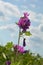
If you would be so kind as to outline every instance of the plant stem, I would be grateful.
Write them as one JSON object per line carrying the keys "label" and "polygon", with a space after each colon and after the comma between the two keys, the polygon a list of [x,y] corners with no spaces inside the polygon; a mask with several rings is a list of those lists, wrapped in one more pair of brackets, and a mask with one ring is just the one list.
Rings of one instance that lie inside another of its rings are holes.
{"label": "plant stem", "polygon": [[19,27],[19,35],[18,40],[18,44],[19,46],[20,39],[20,35],[21,29]]}
{"label": "plant stem", "polygon": [[[19,32],[18,41],[18,45],[19,47],[20,37],[20,33],[21,29],[19,27]],[[16,57],[16,61],[18,57],[18,50],[17,48]]]}

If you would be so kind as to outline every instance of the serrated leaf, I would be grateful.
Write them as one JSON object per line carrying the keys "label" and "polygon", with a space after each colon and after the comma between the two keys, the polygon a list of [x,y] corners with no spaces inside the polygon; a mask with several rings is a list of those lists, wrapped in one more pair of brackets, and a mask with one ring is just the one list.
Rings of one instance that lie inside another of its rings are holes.
{"label": "serrated leaf", "polygon": [[26,31],[25,34],[27,36],[33,35],[29,32],[31,31]]}

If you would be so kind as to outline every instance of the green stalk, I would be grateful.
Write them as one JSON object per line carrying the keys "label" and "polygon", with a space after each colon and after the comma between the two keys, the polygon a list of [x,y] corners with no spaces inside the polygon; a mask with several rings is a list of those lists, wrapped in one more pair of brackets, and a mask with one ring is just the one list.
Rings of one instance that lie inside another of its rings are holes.
{"label": "green stalk", "polygon": [[[20,42],[20,33],[21,29],[19,27],[19,31],[18,42],[18,46]],[[18,58],[18,51],[17,49],[16,56],[16,61]]]}
{"label": "green stalk", "polygon": [[18,40],[18,44],[19,46],[20,39],[20,35],[21,29],[19,27],[19,35]]}

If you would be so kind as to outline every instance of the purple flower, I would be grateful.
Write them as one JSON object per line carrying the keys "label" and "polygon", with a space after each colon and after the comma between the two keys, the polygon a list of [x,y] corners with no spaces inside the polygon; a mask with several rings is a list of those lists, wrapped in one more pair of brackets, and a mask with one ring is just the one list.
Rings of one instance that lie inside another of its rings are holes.
{"label": "purple flower", "polygon": [[10,65],[12,63],[10,61],[6,61],[6,65]]}
{"label": "purple flower", "polygon": [[24,48],[18,45],[14,46],[15,47],[13,48],[18,50],[18,52],[23,53],[24,52]]}
{"label": "purple flower", "polygon": [[23,53],[27,53],[28,51],[23,49],[25,48],[18,45],[15,45],[14,48],[15,49],[19,50],[17,51],[19,52],[23,54]]}
{"label": "purple flower", "polygon": [[25,37],[23,40],[23,46],[25,47],[26,46]]}
{"label": "purple flower", "polygon": [[22,31],[26,31],[29,27],[30,25],[30,21],[27,16],[29,15],[26,13],[24,13],[24,17],[21,17],[18,23],[18,26],[22,29],[24,30]]}

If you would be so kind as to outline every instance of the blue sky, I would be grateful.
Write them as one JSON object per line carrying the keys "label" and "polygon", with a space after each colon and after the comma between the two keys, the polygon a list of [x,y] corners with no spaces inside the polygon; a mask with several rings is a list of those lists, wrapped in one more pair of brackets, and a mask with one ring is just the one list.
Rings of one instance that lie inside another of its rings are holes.
{"label": "blue sky", "polygon": [[[29,49],[33,52],[38,53],[43,56],[43,0],[0,0],[0,43],[1,45],[5,45],[8,41],[13,41],[13,43],[17,44],[18,40],[18,32],[19,28],[18,27],[15,23],[16,22],[18,22],[20,17],[22,16],[24,12],[28,12],[30,14],[29,18],[31,22],[31,25],[29,30],[30,30],[32,34],[33,35],[29,37],[23,36],[26,37],[26,45],[27,43],[26,49]],[[21,38],[20,42],[21,40],[20,45],[22,45],[22,43],[21,43],[23,38]]]}

